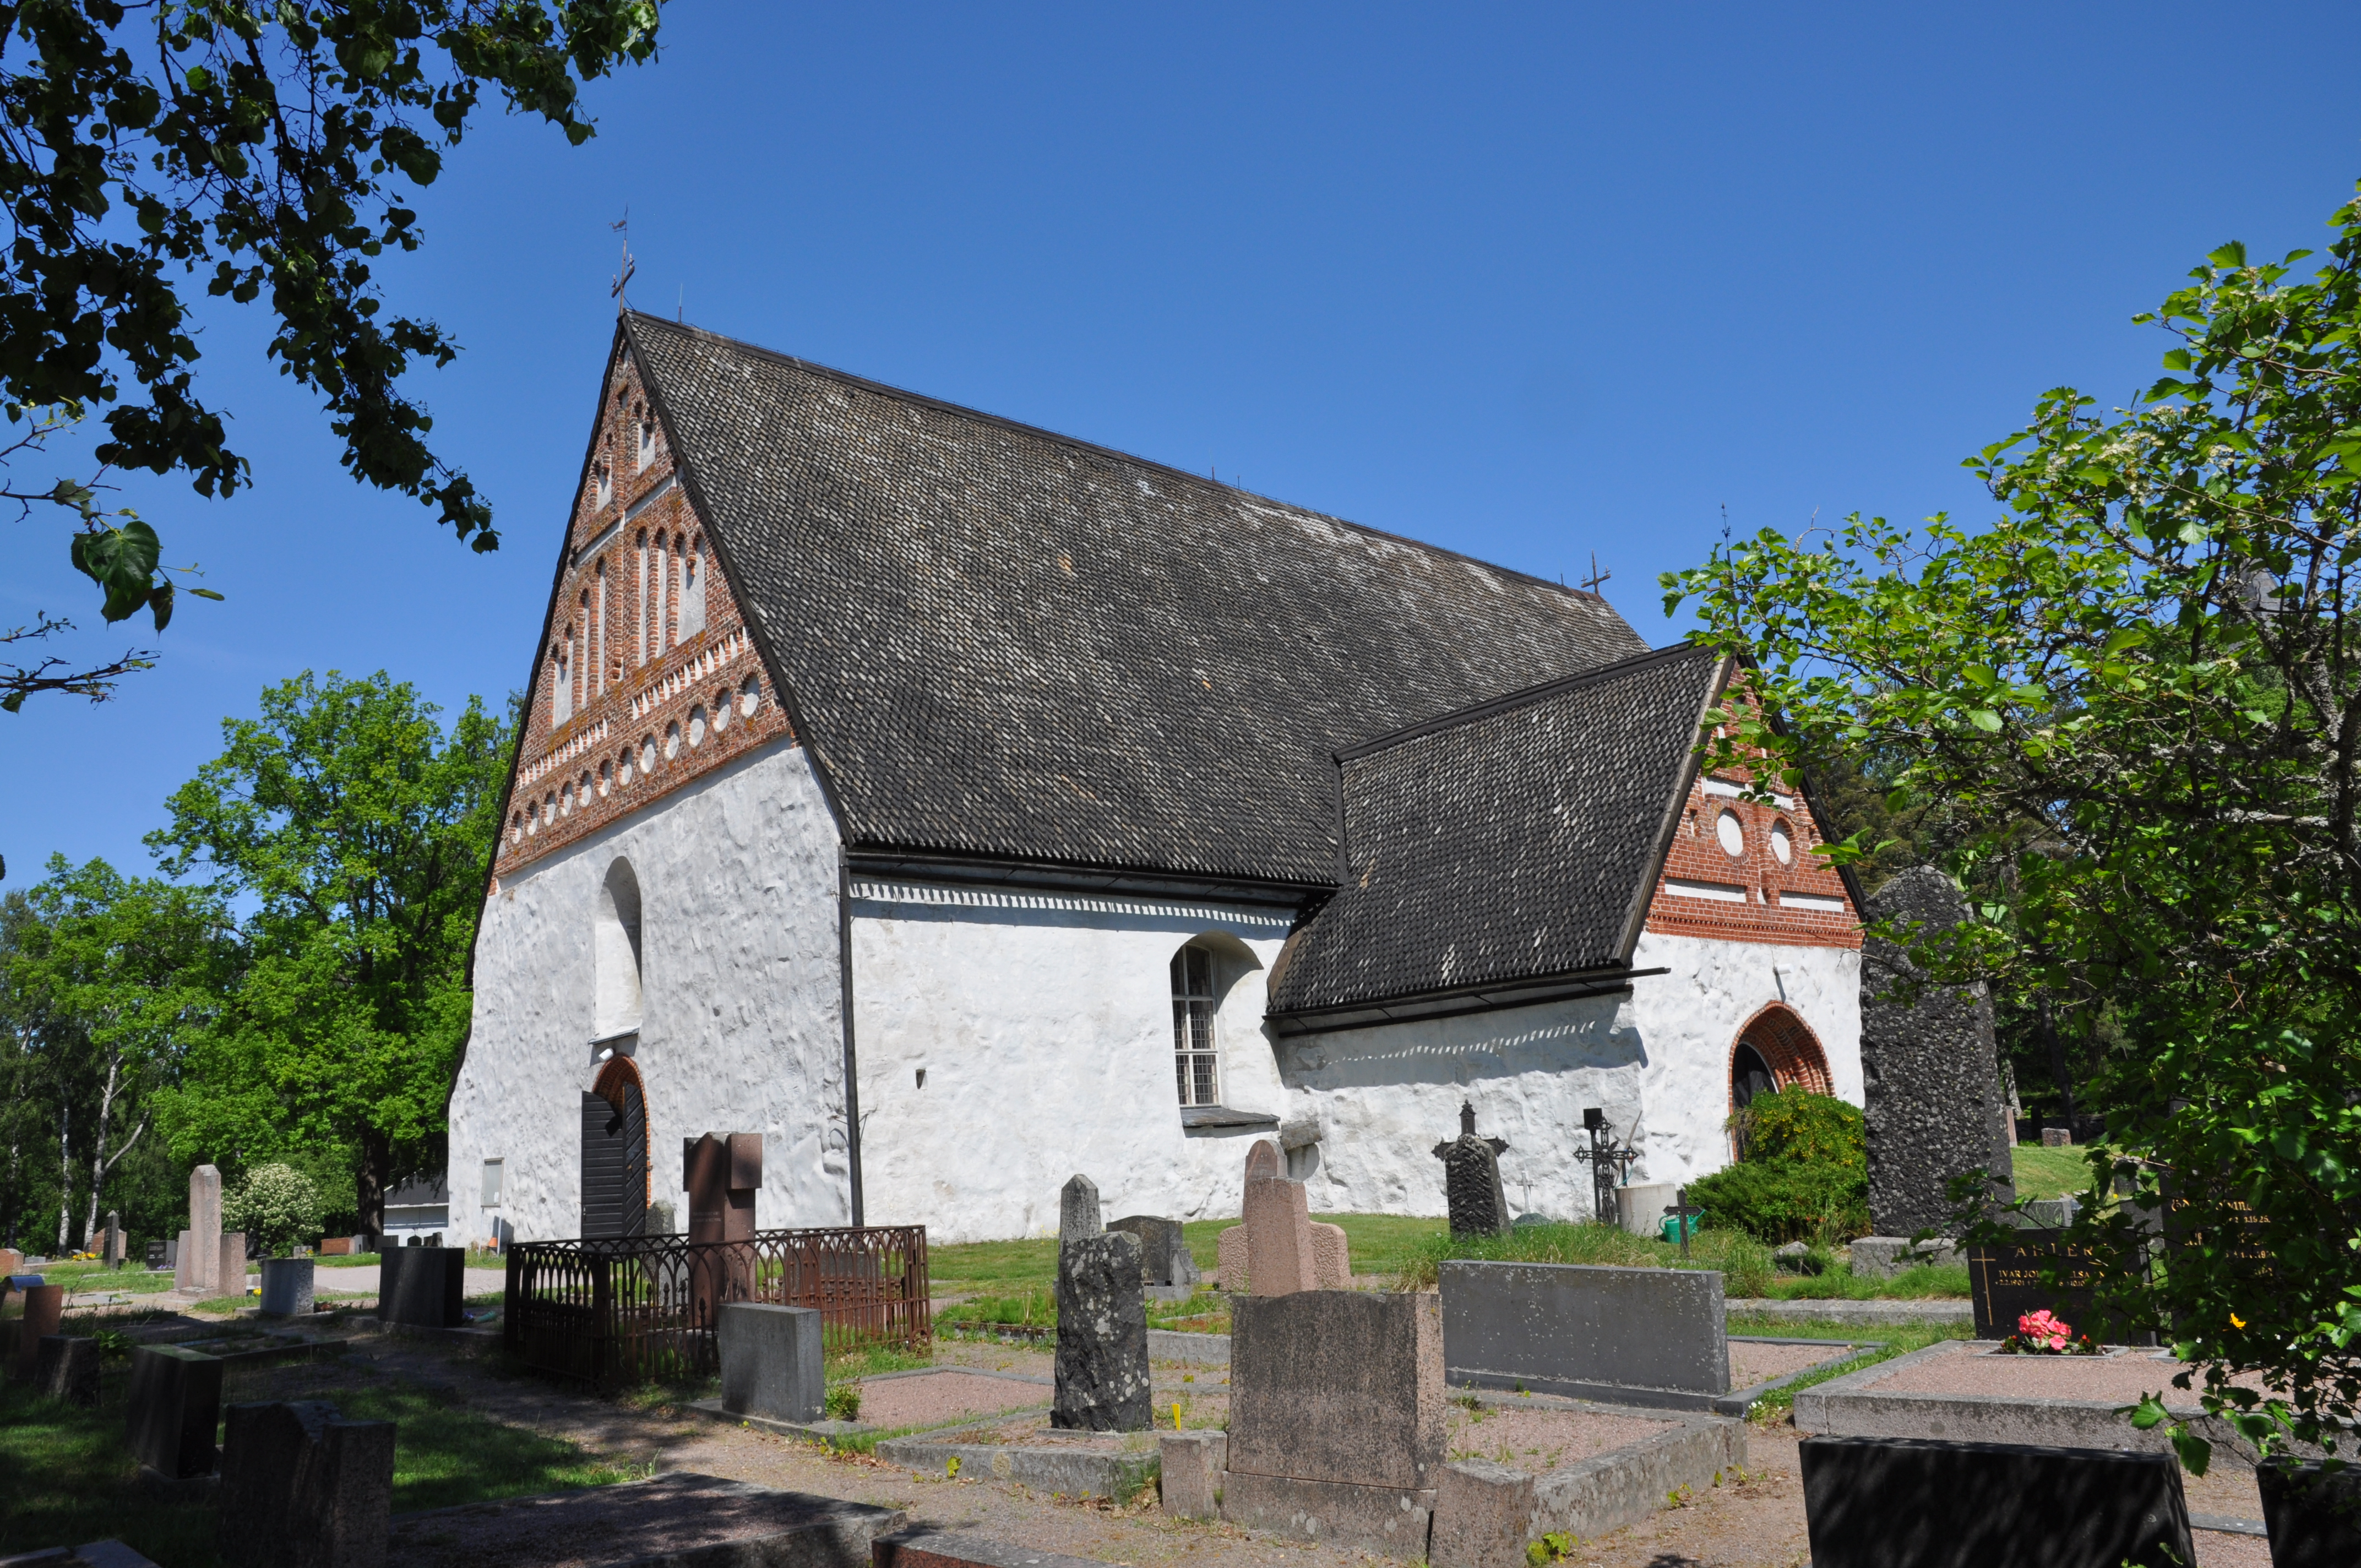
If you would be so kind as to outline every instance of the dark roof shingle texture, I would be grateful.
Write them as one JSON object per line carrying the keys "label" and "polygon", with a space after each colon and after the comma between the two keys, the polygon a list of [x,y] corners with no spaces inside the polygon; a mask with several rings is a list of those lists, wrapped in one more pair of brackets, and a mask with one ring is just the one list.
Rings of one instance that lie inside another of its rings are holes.
{"label": "dark roof shingle texture", "polygon": [[636,313],[624,326],[741,602],[753,608],[840,809],[850,848],[1032,860],[1292,883],[1334,881],[1334,751],[1352,741],[1630,656],[1644,645],[1603,600],[1059,436],[898,391]]}
{"label": "dark roof shingle texture", "polygon": [[1725,661],[1709,650],[1680,646],[1632,661],[1463,721],[1350,755],[1343,764],[1349,874],[1343,888],[1296,938],[1269,998],[1274,1014],[1291,1014],[1615,966],[1654,886],[1666,814],[1682,793],[1707,702],[1718,692]]}

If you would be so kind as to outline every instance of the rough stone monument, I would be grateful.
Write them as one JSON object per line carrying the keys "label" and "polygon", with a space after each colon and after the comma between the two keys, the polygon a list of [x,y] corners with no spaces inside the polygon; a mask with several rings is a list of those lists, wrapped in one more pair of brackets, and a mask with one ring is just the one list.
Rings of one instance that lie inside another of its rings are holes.
{"label": "rough stone monument", "polygon": [[221,1178],[217,1168],[208,1164],[193,1168],[189,1178],[189,1229],[182,1236],[178,1254],[175,1288],[213,1294],[220,1274],[219,1252],[222,1225]]}
{"label": "rough stone monument", "polygon": [[1103,1234],[1106,1228],[1103,1222],[1103,1203],[1096,1185],[1086,1176],[1077,1173],[1061,1188],[1060,1237],[1061,1242]]}
{"label": "rough stone monument", "polygon": [[144,1469],[167,1481],[210,1475],[214,1468],[225,1363],[216,1357],[177,1346],[137,1346],[132,1353],[126,1414],[128,1446]]}
{"label": "rough stone monument", "polygon": [[1498,1157],[1510,1147],[1503,1139],[1478,1137],[1475,1130],[1476,1114],[1471,1102],[1462,1102],[1460,1137],[1438,1144],[1433,1152],[1444,1165],[1450,1230],[1454,1235],[1500,1234],[1510,1229],[1510,1213],[1499,1171]]}
{"label": "rough stone monument", "polygon": [[[2013,1143],[1996,1053],[1992,1004],[1983,987],[1941,988],[1927,985],[1903,947],[1873,937],[1864,942],[1861,982],[1861,1049],[1866,1091],[1867,1148],[1872,1229],[1879,1236],[1907,1237],[1921,1230],[1949,1230],[1954,1213],[1946,1191],[1950,1179],[1978,1168],[2007,1178]],[[1963,897],[1942,872],[1922,866],[1898,873],[1867,902],[1871,920],[1904,922],[1921,940],[1951,930],[1968,916]],[[1999,1201],[2011,1201],[2010,1189],[2003,1188]]]}
{"label": "rough stone monument", "polygon": [[259,1568],[379,1568],[387,1560],[396,1429],[394,1423],[346,1421],[331,1403],[307,1401],[233,1405],[225,1412],[219,1494],[219,1542],[224,1560]]}
{"label": "rough stone monument", "polygon": [[[763,1150],[761,1135],[750,1133],[708,1134],[697,1139],[684,1139],[684,1183],[689,1212],[686,1238],[692,1244],[752,1242],[756,1234],[758,1191],[762,1183]],[[719,1303],[753,1297],[754,1260],[752,1248],[731,1247],[726,1253],[694,1255],[690,1264],[690,1288],[697,1321],[715,1323]]]}
{"label": "rough stone monument", "polygon": [[1129,1232],[1081,1229],[1096,1222],[1096,1188],[1079,1174],[1063,1190],[1062,1213],[1080,1234],[1060,1234],[1057,1286],[1058,1321],[1051,1427],[1065,1430],[1135,1432],[1148,1430],[1153,1423],[1140,1241]]}

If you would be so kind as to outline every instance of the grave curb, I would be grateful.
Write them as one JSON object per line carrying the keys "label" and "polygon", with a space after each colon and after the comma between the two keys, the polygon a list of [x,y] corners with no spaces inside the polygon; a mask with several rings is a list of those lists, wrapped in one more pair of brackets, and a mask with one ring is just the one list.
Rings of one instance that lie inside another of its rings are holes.
{"label": "grave curb", "polygon": [[[522,1496],[391,1515],[388,1522],[389,1534],[431,1530],[445,1521],[462,1530],[469,1520],[494,1518],[509,1510],[532,1506],[567,1511],[572,1505],[597,1508],[636,1488],[659,1488],[682,1482],[713,1484],[739,1495],[770,1495],[813,1506],[814,1518],[796,1521],[765,1536],[726,1540],[630,1560],[664,1568],[739,1568],[749,1563],[869,1563],[874,1540],[907,1529],[907,1509],[677,1471],[649,1479],[566,1492]],[[413,1561],[402,1549],[412,1543],[396,1541],[388,1562]]]}
{"label": "grave curb", "polygon": [[[684,1408],[723,1424],[741,1423],[777,1434],[833,1447],[840,1439],[902,1430],[866,1423],[825,1420],[803,1424],[726,1409],[718,1396],[688,1402]],[[947,1366],[920,1368],[871,1375],[856,1380],[864,1383],[950,1374],[989,1377],[1053,1388],[1054,1379],[988,1369]],[[976,1425],[976,1417],[963,1413],[940,1424],[946,1429]],[[1045,1405],[1012,1409],[988,1420],[1049,1409]],[[919,1431],[940,1429],[919,1428]]]}
{"label": "grave curb", "polygon": [[1147,1332],[1149,1359],[1180,1362],[1195,1365],[1229,1365],[1231,1360],[1231,1336],[1191,1332],[1150,1328]]}
{"label": "grave curb", "polygon": [[880,1441],[873,1451],[878,1458],[919,1473],[942,1472],[955,1457],[964,1473],[972,1469],[977,1478],[1010,1482],[1073,1497],[1103,1497],[1122,1504],[1156,1481],[1160,1472],[1160,1454],[1154,1447],[1138,1453],[1096,1453],[1009,1443],[965,1443],[945,1440],[972,1428],[997,1423],[1027,1411],[1011,1411],[920,1435]]}
{"label": "grave curb", "polygon": [[1726,1343],[1738,1343],[1837,1345],[1840,1353],[1797,1370],[1718,1398],[1710,1407],[1716,1414],[1744,1419],[1757,1401],[1801,1379],[1873,1352],[1887,1342],[1876,1341],[1847,1342],[1839,1345],[1835,1342],[1748,1335],[1725,1335]]}
{"label": "grave curb", "polygon": [[1725,1300],[1725,1322],[1733,1316],[1806,1321],[1826,1321],[1850,1325],[1869,1324],[1973,1322],[1973,1301],[1965,1299],[1930,1299],[1913,1300],[1878,1299],[1737,1299]]}

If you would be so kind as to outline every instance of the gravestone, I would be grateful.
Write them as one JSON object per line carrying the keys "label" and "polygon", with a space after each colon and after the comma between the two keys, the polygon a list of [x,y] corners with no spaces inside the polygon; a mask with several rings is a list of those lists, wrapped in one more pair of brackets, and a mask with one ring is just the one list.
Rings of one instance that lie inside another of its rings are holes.
{"label": "gravestone", "polygon": [[1060,1190],[1060,1242],[1096,1236],[1104,1233],[1102,1201],[1095,1184],[1086,1176],[1077,1173]]}
{"label": "gravestone", "polygon": [[2040,1140],[2042,1146],[2051,1148],[2073,1146],[2073,1136],[2071,1129],[2067,1127],[2043,1127],[2040,1132]]}
{"label": "gravestone", "polygon": [[1155,1216],[1135,1215],[1116,1220],[1108,1226],[1108,1230],[1127,1232],[1140,1238],[1143,1256],[1143,1283],[1152,1290],[1170,1291],[1176,1299],[1184,1298],[1202,1278],[1184,1239],[1181,1222]]}
{"label": "gravestone", "polygon": [[174,1288],[175,1291],[191,1291],[197,1288],[193,1231],[182,1229],[171,1247],[172,1266],[175,1274]]}
{"label": "gravestone", "polygon": [[[1106,1431],[1146,1431],[1153,1423],[1139,1237],[1127,1232],[1102,1232],[1061,1238],[1059,1248],[1054,1400],[1050,1425],[1057,1429]],[[1084,1190],[1094,1203],[1096,1189],[1079,1175],[1066,1185],[1070,1200]]]}
{"label": "gravestone", "polygon": [[314,1309],[315,1259],[306,1257],[268,1258],[261,1262],[261,1292],[259,1311],[265,1316],[292,1317],[312,1315]]}
{"label": "gravestone", "polygon": [[1273,1299],[1256,1296],[1234,1304],[1228,1438],[1221,1501],[1223,1517],[1234,1524],[1406,1558],[1424,1556],[1434,1495],[1444,1467],[1444,1376],[1441,1305],[1432,1293],[1304,1291]]}
{"label": "gravestone", "polygon": [[328,1402],[234,1404],[225,1413],[219,1492],[219,1542],[224,1560],[258,1568],[379,1568],[387,1560],[396,1429],[394,1422],[349,1422]]}
{"label": "gravestone", "polygon": [[220,1234],[216,1248],[218,1273],[213,1294],[222,1297],[243,1297],[247,1290],[247,1237],[243,1232],[226,1232]]}
{"label": "gravestone", "polygon": [[18,1249],[0,1247],[0,1278],[22,1272],[24,1266],[24,1255]]}
{"label": "gravestone", "polygon": [[818,1309],[751,1302],[729,1302],[720,1307],[717,1328],[721,1407],[730,1413],[797,1423],[814,1422],[822,1417],[826,1391],[822,1314]]}
{"label": "gravestone", "polygon": [[2361,1562],[2361,1471],[2348,1459],[2339,1471],[2329,1473],[2322,1462],[2293,1463],[2283,1461],[2259,1465],[2255,1473],[2263,1506],[2274,1568],[2349,1568]]}
{"label": "gravestone", "polygon": [[16,1357],[11,1375],[21,1382],[34,1376],[41,1338],[58,1333],[61,1325],[63,1286],[42,1283],[21,1283],[26,1277],[18,1276],[18,1286],[24,1299],[23,1316],[17,1325]]}
{"label": "gravestone", "polygon": [[1812,1563],[1817,1568],[2180,1568],[2196,1562],[2177,1459],[2169,1453],[1889,1438],[1809,1437],[1799,1447]]}
{"label": "gravestone", "polygon": [[[1945,989],[1920,983],[1913,995],[1905,994],[1923,975],[1903,947],[1872,936],[1864,942],[1861,972],[1861,1052],[1865,1079],[1869,1201],[1872,1232],[1883,1236],[1908,1237],[1923,1230],[1952,1232],[1954,1214],[1946,1189],[1952,1179],[1978,1168],[2009,1179],[2013,1142],[1995,1046],[1992,1002],[1983,986]],[[1964,899],[1947,876],[1921,866],[1896,874],[1867,903],[1870,918],[1907,923],[1920,940],[1949,931],[1968,916]],[[2004,1184],[1997,1201],[2006,1204],[2014,1196]]]}
{"label": "gravestone", "polygon": [[125,1237],[120,1226],[118,1212],[109,1211],[106,1215],[102,1256],[104,1264],[109,1267],[120,1267],[127,1257]]}
{"label": "gravestone", "polygon": [[172,1244],[161,1238],[150,1239],[146,1245],[144,1260],[146,1268],[150,1271],[156,1271],[170,1267],[174,1248]]}
{"label": "gravestone", "polygon": [[1439,1266],[1446,1376],[1450,1383],[1656,1407],[1704,1409],[1730,1389],[1723,1277],[1712,1270],[1452,1261]]}
{"label": "gravestone", "polygon": [[178,1346],[142,1346],[133,1349],[126,1409],[128,1447],[143,1467],[170,1481],[209,1475],[214,1470],[224,1365],[220,1358]]}
{"label": "gravestone", "polygon": [[1281,1175],[1281,1158],[1275,1142],[1259,1139],[1249,1150],[1245,1181],[1244,1226],[1246,1235],[1248,1288],[1257,1296],[1275,1296],[1319,1288],[1305,1185]]}
{"label": "gravestone", "polygon": [[1159,1437],[1160,1500],[1163,1512],[1172,1518],[1212,1519],[1220,1518],[1220,1498],[1226,1459],[1226,1434],[1219,1431],[1163,1431]]}
{"label": "gravestone", "polygon": [[1348,1239],[1341,1226],[1314,1222],[1308,1225],[1312,1250],[1315,1288],[1321,1289],[1343,1289],[1352,1288]]}
{"label": "gravestone", "polygon": [[1462,1102],[1460,1136],[1435,1146],[1433,1153],[1444,1162],[1451,1234],[1457,1235],[1504,1234],[1510,1228],[1510,1213],[1499,1172],[1498,1156],[1510,1148],[1505,1140],[1479,1138],[1475,1132],[1476,1114],[1471,1102]]}
{"label": "gravestone", "polygon": [[[2059,1231],[2018,1229],[2014,1245],[1998,1246],[1972,1245],[1966,1249],[1976,1338],[2000,1341],[2016,1332],[2020,1316],[2047,1309],[2067,1322],[2078,1335],[2086,1334],[2098,1343],[2154,1342],[2153,1333],[2132,1334],[2123,1323],[2102,1315],[2094,1304],[2093,1291],[2106,1260],[2088,1250],[2067,1245]],[[2059,1281],[2054,1288],[2042,1282],[2045,1266],[2053,1268]]]}
{"label": "gravestone", "polygon": [[38,1340],[33,1387],[40,1397],[85,1407],[95,1407],[99,1402],[100,1380],[99,1345],[95,1340],[51,1333]]}
{"label": "gravestone", "polygon": [[[724,1135],[708,1132],[698,1139],[684,1141],[684,1184],[690,1210],[686,1238],[692,1244],[752,1242],[756,1234],[756,1199],[762,1181],[762,1141],[759,1134],[734,1133]],[[693,1321],[701,1325],[716,1323],[719,1304],[753,1298],[755,1260],[751,1247],[733,1246],[725,1251],[692,1254],[688,1268]]]}
{"label": "gravestone", "polygon": [[380,1256],[379,1315],[382,1322],[430,1328],[456,1327],[464,1321],[464,1277],[465,1248],[403,1247],[387,1249]]}
{"label": "gravestone", "polygon": [[221,1178],[217,1168],[208,1164],[193,1168],[188,1179],[190,1228],[181,1234],[175,1288],[213,1294],[220,1273],[219,1244],[222,1226]]}

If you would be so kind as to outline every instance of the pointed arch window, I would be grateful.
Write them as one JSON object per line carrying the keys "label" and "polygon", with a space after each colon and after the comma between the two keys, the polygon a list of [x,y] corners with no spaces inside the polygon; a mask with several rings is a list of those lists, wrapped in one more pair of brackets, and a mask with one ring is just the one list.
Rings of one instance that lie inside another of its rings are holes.
{"label": "pointed arch window", "polygon": [[1171,959],[1170,972],[1176,1078],[1180,1103],[1184,1106],[1219,1104],[1219,1082],[1214,956],[1208,948],[1192,943],[1179,949]]}

